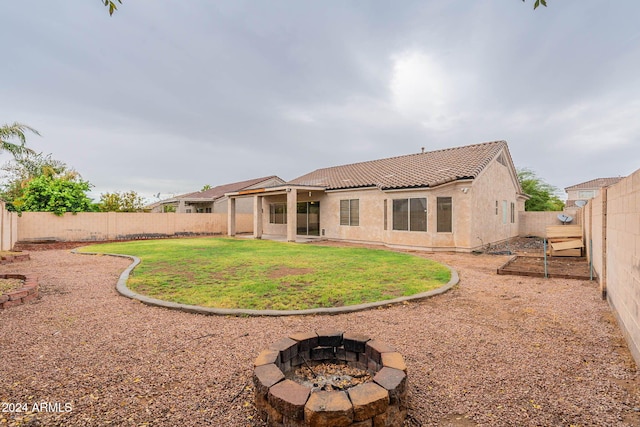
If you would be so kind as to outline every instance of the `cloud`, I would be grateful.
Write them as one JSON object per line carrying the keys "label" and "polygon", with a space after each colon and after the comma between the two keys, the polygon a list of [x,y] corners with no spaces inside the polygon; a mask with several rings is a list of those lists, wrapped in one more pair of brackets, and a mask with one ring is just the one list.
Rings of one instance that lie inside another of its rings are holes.
{"label": "cloud", "polygon": [[415,48],[406,50],[391,56],[393,66],[389,84],[390,102],[394,111],[429,130],[440,132],[451,130],[468,116],[477,103],[472,97],[476,91],[474,78],[459,67],[455,67],[446,63],[441,55],[429,54]]}
{"label": "cloud", "polygon": [[422,122],[436,124],[443,119],[451,84],[441,66],[429,56],[419,51],[407,51],[393,57],[393,71],[390,83],[391,101],[395,110],[406,116]]}
{"label": "cloud", "polygon": [[11,17],[0,29],[0,37],[8,40],[2,77],[5,84],[0,110],[1,122],[23,121],[41,131],[42,137],[30,138],[29,145],[75,167],[87,179],[105,191],[135,190],[147,194],[182,192],[276,173],[287,180],[317,168],[417,152],[424,146],[429,150],[506,138],[516,164],[530,167],[555,186],[571,185],[580,174],[614,174],[634,168],[640,155],[639,105],[640,67],[637,18],[640,3],[612,4],[603,9],[597,0],[585,0],[579,8],[566,1],[535,12],[523,2],[492,3],[455,0],[444,2],[360,3],[258,2],[125,2],[111,18],[95,0],[68,0],[28,8],[28,2],[7,2],[2,12]]}
{"label": "cloud", "polygon": [[595,154],[606,151],[623,148],[638,143],[637,139],[640,134],[640,102],[635,99],[628,100],[612,99],[595,99],[571,105],[559,111],[552,116],[549,121],[558,125],[562,128],[565,136],[560,142],[570,148]]}

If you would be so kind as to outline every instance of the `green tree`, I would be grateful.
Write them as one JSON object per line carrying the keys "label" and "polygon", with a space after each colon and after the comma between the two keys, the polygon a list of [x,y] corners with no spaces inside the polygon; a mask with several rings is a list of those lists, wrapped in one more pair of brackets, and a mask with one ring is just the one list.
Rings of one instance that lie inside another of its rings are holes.
{"label": "green tree", "polygon": [[547,183],[536,175],[537,174],[528,168],[518,169],[518,178],[524,192],[531,198],[525,202],[525,211],[561,211],[564,207],[564,202],[555,195],[558,191],[557,188]]}
{"label": "green tree", "polygon": [[201,190],[199,191],[203,192],[208,190],[212,188],[213,187],[209,184],[205,184]]}
{"label": "green tree", "polygon": [[[3,181],[0,187],[0,196],[6,203],[7,210],[14,211],[19,210],[20,202],[24,195],[25,189],[30,180],[39,176],[62,177],[67,177],[67,179],[72,179],[78,174],[74,170],[70,169],[65,163],[51,158],[51,154],[35,153],[31,151],[25,151],[16,155],[12,161],[7,163],[1,168]],[[17,202],[17,206],[13,205]]]}
{"label": "green tree", "polygon": [[124,192],[102,193],[98,207],[101,212],[139,212],[143,210],[144,206],[144,198],[142,197],[132,190],[133,191]]}
{"label": "green tree", "polygon": [[[547,7],[546,0],[536,0],[534,3],[534,10],[540,6],[541,5]],[[521,0],[524,2],[525,2],[525,0]]]}
{"label": "green tree", "polygon": [[[26,138],[25,133],[29,131],[37,135],[39,135],[38,131],[24,124],[16,122],[10,125],[7,124],[0,126],[0,151],[6,151],[12,154],[14,157],[27,152],[34,153],[30,148],[26,147]],[[11,142],[11,140],[15,140],[16,138],[20,143]]]}
{"label": "green tree", "polygon": [[14,205],[21,211],[51,212],[57,215],[62,215],[66,212],[71,212],[75,213],[80,212],[93,211],[94,207],[92,201],[86,194],[93,186],[88,182],[83,180],[77,175],[59,177],[43,175],[34,178],[29,181],[25,187],[23,196],[18,200],[14,201]]}

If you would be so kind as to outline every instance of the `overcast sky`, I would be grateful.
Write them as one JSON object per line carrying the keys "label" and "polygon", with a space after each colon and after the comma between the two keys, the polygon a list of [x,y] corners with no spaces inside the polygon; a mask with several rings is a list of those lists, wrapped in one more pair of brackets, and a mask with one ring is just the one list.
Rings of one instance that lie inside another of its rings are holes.
{"label": "overcast sky", "polygon": [[[22,122],[36,128],[42,136],[29,136],[28,145],[68,164],[95,186],[92,195],[97,199],[102,192],[135,190],[150,201],[203,188],[269,175],[289,180],[319,168],[418,152],[497,140],[507,140],[516,167],[533,169],[544,181],[561,188],[599,177],[625,176],[640,168],[640,1],[548,0],[549,7],[533,10],[533,0],[468,0],[370,1],[297,1],[125,0],[111,18],[100,0],[21,0],[2,2],[0,34],[3,62],[0,72],[0,124]],[[3,153],[2,164],[11,158]]]}

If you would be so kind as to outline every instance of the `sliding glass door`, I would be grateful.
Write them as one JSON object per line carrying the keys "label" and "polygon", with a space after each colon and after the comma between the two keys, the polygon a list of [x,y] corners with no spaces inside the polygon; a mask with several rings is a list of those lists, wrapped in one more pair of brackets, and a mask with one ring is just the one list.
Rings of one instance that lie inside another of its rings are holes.
{"label": "sliding glass door", "polygon": [[297,202],[297,234],[301,235],[320,236],[320,213],[319,202],[315,201],[310,202]]}

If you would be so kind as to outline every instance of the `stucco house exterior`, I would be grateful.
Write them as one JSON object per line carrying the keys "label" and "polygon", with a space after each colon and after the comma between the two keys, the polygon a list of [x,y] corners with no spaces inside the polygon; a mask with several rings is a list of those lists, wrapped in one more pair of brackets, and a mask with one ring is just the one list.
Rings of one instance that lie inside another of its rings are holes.
{"label": "stucco house exterior", "polygon": [[[180,213],[227,213],[227,198],[224,193],[268,187],[284,184],[285,181],[274,175],[263,177],[221,185],[202,191],[189,193],[177,196],[157,202],[149,206],[151,212],[165,212],[170,211]],[[251,213],[254,208],[250,200],[244,200],[237,204],[237,213]]]}
{"label": "stucco house exterior", "polygon": [[260,238],[264,235],[284,236],[289,241],[295,241],[298,236],[380,244],[399,247],[468,252],[488,244],[502,241],[518,235],[518,212],[524,211],[524,203],[527,198],[522,192],[506,141],[496,141],[319,169],[280,185],[226,193],[228,200],[228,235],[235,235],[235,216],[241,203],[253,200],[254,238]]}
{"label": "stucco house exterior", "polygon": [[578,200],[582,200],[586,201],[598,196],[602,188],[618,183],[624,177],[611,177],[607,178],[598,178],[571,186],[564,189],[567,194],[567,201],[564,208],[574,208],[578,205],[574,204]]}

